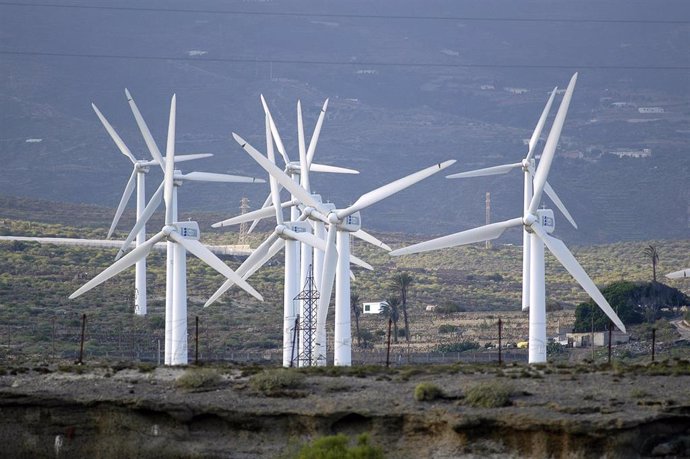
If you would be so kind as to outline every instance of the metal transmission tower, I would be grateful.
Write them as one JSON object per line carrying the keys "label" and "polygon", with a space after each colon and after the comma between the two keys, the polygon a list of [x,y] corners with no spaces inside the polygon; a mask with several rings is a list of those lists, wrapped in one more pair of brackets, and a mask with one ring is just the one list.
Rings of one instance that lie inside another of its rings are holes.
{"label": "metal transmission tower", "polygon": [[[241,222],[239,230],[238,245],[246,245],[247,243],[246,241],[248,233],[248,222]],[[241,215],[246,214],[250,208],[249,204],[249,200],[247,197],[243,197],[240,203],[240,207]]]}
{"label": "metal transmission tower", "polygon": [[[491,201],[490,192],[486,192],[486,201],[485,199],[486,206],[485,213],[486,225],[489,225],[491,222]],[[487,240],[485,244],[486,249],[491,249],[493,243],[489,240]]]}
{"label": "metal transmission tower", "polygon": [[314,355],[314,351],[316,343],[316,333],[317,311],[318,302],[320,295],[314,283],[313,270],[311,263],[308,268],[308,272],[305,284],[303,289],[294,299],[300,309],[300,321],[299,326],[300,338],[300,352],[298,356],[298,363],[300,367],[316,366],[318,356]]}

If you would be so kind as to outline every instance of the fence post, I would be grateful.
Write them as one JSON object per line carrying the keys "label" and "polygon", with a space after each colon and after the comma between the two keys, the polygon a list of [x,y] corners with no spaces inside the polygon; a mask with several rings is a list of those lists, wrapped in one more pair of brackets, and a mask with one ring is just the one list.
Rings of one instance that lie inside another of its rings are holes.
{"label": "fence post", "polygon": [[391,337],[391,333],[392,319],[389,318],[388,328],[387,343],[386,365],[387,369],[389,367],[390,363],[390,355]]}
{"label": "fence post", "polygon": [[197,315],[195,318],[195,365],[197,365],[198,367],[199,361],[199,318]]}
{"label": "fence post", "polygon": [[86,315],[85,312],[82,316],[82,325],[81,332],[80,349],[79,358],[76,364],[81,365],[83,365],[83,350],[84,346],[85,330],[86,319]]}
{"label": "fence post", "polygon": [[653,328],[652,331],[652,362],[656,361],[655,360],[655,350],[656,332],[656,328]]}
{"label": "fence post", "polygon": [[502,365],[502,321],[499,317],[498,322],[498,360],[499,366]]}
{"label": "fence post", "polygon": [[612,342],[612,336],[613,322],[609,320],[608,340],[608,363],[610,366],[611,362]]}

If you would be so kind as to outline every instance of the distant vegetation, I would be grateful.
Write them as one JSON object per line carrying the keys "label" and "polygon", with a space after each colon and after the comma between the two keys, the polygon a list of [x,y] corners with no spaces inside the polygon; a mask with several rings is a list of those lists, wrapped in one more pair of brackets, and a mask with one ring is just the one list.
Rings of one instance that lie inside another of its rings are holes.
{"label": "distant vegetation", "polygon": [[[49,348],[55,337],[78,336],[82,312],[87,314],[87,349],[97,351],[134,345],[124,341],[124,335],[136,335],[154,349],[163,331],[165,276],[164,253],[153,252],[148,260],[149,314],[145,317],[133,316],[133,267],[76,300],[68,300],[68,295],[113,261],[116,251],[13,242],[0,245],[0,343],[30,342],[23,352],[61,353],[60,340],[56,349]],[[477,245],[396,258],[389,257],[385,251],[357,240],[353,244],[355,254],[374,265],[374,272],[356,269],[351,291],[363,302],[382,300],[402,293],[392,280],[400,273],[407,273],[415,280],[408,287],[405,298],[412,344],[421,335],[439,337],[435,344],[439,352],[461,352],[479,345],[452,331],[455,324],[434,322],[462,311],[519,311],[521,290],[521,247],[500,245],[490,250]],[[277,317],[282,317],[282,258],[278,256],[248,280],[265,297],[262,304],[234,287],[208,309],[201,306],[222,282],[222,277],[192,256],[188,257],[189,314],[200,316],[200,358],[213,358],[216,352],[229,357],[236,351],[275,351],[282,347],[282,329]],[[620,243],[591,247],[571,247],[575,255],[596,283],[616,292],[629,283],[648,281],[651,273],[649,259],[642,253],[650,241]],[[60,224],[4,218],[0,223],[0,234],[12,235],[104,238],[111,216],[106,211],[92,215],[95,225],[82,228]],[[586,294],[549,254],[546,259],[547,304],[569,311],[588,299]],[[690,265],[690,241],[652,241],[661,256],[657,270],[666,272]],[[387,331],[387,318],[362,313],[358,318],[360,329],[360,350],[384,345]],[[216,244],[236,244],[237,232],[208,231],[202,236],[205,242]],[[377,235],[395,248],[416,242],[418,238],[397,234]],[[80,220],[79,211],[87,211],[91,207],[63,206],[62,220]],[[396,315],[400,322],[399,347],[407,346],[403,312],[401,306]],[[20,210],[38,218],[53,214],[27,204]],[[667,282],[686,294],[690,292],[690,282],[679,280]],[[592,323],[585,305],[577,309],[589,331]],[[628,317],[624,309],[619,311],[626,323],[640,321],[639,310]],[[249,241],[254,248],[264,239],[265,233],[250,234]],[[229,258],[225,262],[236,269],[242,260]],[[595,318],[598,328],[607,323],[596,311]],[[493,329],[493,324],[486,323],[485,330]]]}
{"label": "distant vegetation", "polygon": [[[690,298],[679,290],[657,282],[636,282],[621,281],[613,283],[602,289],[602,293],[613,309],[618,315],[626,326],[630,325],[639,324],[645,321],[650,322],[656,321],[662,308],[677,308],[681,306],[690,304]],[[576,319],[574,327],[576,332],[587,332],[592,330],[599,331],[607,330],[609,325],[609,319],[604,313],[593,301],[589,300],[578,305],[576,312]]]}

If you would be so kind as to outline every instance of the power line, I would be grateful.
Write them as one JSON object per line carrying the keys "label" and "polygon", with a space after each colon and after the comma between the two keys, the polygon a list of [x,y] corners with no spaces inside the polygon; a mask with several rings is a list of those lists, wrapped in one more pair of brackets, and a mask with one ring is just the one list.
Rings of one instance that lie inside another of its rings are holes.
{"label": "power line", "polygon": [[443,68],[535,69],[606,70],[647,70],[686,71],[690,70],[690,66],[686,65],[610,65],[576,64],[563,65],[551,64],[512,64],[490,63],[448,63],[426,62],[393,62],[371,61],[335,61],[299,59],[272,59],[241,57],[229,57],[171,56],[112,54],[50,52],[32,51],[20,51],[0,50],[0,55],[95,59],[110,59],[139,60],[219,63],[284,64],[324,66],[392,67]]}
{"label": "power line", "polygon": [[639,19],[603,19],[581,18],[523,18],[468,16],[423,16],[401,15],[337,13],[287,12],[224,10],[202,9],[157,8],[145,7],[132,7],[95,5],[8,2],[0,2],[0,6],[12,6],[42,8],[78,9],[95,10],[124,11],[167,13],[184,13],[260,16],[322,18],[359,19],[421,20],[481,22],[510,22],[565,23],[593,23],[598,24],[602,23],[633,24],[664,24],[669,25],[674,24],[681,25],[690,24],[690,20],[661,20]]}

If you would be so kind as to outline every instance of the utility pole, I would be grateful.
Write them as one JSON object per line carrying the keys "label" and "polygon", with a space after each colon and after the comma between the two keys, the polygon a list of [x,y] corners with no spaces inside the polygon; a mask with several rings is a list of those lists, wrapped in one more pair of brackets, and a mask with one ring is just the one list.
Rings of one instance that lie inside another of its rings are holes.
{"label": "utility pole", "polygon": [[[485,205],[485,217],[486,225],[489,225],[491,222],[491,199],[490,192],[486,192]],[[492,245],[491,240],[486,240],[485,245],[486,249],[491,249]]]}
{"label": "utility pole", "polygon": [[499,365],[502,365],[502,321],[499,317],[498,324],[498,361]]}
{"label": "utility pole", "polygon": [[75,364],[82,365],[83,365],[83,353],[85,334],[86,315],[85,312],[82,316],[81,340],[80,345],[80,351],[78,360]]}
{"label": "utility pole", "polygon": [[198,367],[199,361],[199,316],[196,316],[195,325],[195,365],[197,365]]}

